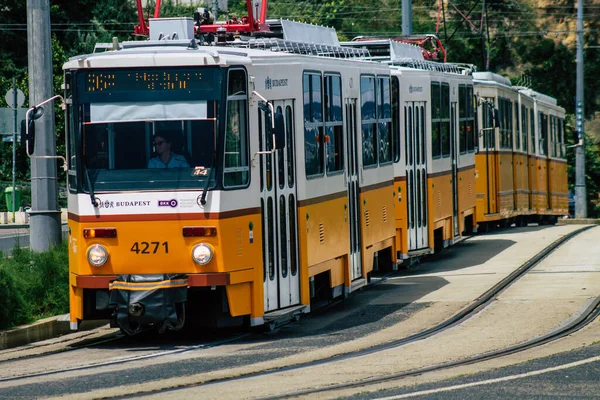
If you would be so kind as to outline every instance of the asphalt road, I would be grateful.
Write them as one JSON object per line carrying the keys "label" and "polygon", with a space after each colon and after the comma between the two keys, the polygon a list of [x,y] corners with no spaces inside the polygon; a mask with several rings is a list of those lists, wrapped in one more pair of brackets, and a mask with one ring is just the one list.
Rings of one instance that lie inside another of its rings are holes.
{"label": "asphalt road", "polygon": [[446,400],[451,399],[463,400],[474,399],[484,399],[488,400],[503,399],[600,399],[600,344],[595,344],[578,350],[562,353],[516,365],[471,375],[464,376],[432,383],[359,395],[350,397],[352,399],[384,399],[388,400],[410,398],[433,400],[442,399]]}
{"label": "asphalt road", "polygon": [[[28,228],[16,228],[14,229],[6,228],[4,229],[0,229],[0,251],[7,255],[11,254],[12,250],[16,245],[27,248],[30,244],[30,232]],[[68,225],[62,225],[63,233],[63,239],[67,239]]]}

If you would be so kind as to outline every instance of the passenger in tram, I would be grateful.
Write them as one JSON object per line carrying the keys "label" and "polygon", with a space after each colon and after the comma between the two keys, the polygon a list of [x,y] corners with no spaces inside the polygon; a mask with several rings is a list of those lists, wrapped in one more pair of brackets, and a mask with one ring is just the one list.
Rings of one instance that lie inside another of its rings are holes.
{"label": "passenger in tram", "polygon": [[190,166],[188,162],[184,156],[171,151],[172,142],[167,138],[156,134],[153,139],[153,145],[157,155],[149,160],[148,164],[148,168],[189,168]]}

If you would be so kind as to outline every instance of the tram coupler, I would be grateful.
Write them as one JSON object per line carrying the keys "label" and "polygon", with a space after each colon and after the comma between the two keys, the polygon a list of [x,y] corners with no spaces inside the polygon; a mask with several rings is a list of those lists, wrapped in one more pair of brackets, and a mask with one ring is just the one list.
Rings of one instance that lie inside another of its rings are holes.
{"label": "tram coupler", "polygon": [[118,326],[125,334],[132,335],[155,328],[160,334],[168,330],[178,330],[183,327],[185,320],[185,303],[187,299],[188,276],[179,275],[121,275],[109,284],[110,300],[110,307],[114,310],[111,321],[111,326]]}

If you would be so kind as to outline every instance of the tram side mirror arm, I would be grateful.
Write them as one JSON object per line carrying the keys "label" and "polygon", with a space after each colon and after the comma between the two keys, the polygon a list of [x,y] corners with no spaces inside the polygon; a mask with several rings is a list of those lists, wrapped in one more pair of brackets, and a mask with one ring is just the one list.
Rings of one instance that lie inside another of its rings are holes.
{"label": "tram side mirror arm", "polygon": [[280,111],[276,111],[274,118],[274,126],[275,148],[276,150],[284,149],[286,145],[285,140],[286,139],[285,132],[284,119],[283,115]]}
{"label": "tram side mirror arm", "polygon": [[44,115],[44,109],[42,106],[60,98],[61,102],[60,106],[64,111],[66,108],[65,99],[60,95],[56,95],[39,104],[28,109],[26,113],[26,118],[21,124],[21,139],[25,146],[25,150],[28,157],[39,159],[59,159],[63,161],[63,170],[67,172],[67,163],[65,157],[61,156],[55,156],[45,155],[37,156],[33,155],[35,148],[35,138],[36,134],[35,130],[35,121]]}

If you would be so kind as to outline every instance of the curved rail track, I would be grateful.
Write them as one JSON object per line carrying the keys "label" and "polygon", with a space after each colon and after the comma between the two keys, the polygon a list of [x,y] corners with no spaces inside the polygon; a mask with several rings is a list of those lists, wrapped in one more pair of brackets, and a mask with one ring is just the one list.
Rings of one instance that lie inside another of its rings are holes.
{"label": "curved rail track", "polygon": [[[550,244],[476,299],[471,305],[436,326],[413,335],[364,349],[340,355],[308,362],[236,376],[157,390],[132,394],[128,396],[118,396],[122,398],[130,398],[143,395],[167,393],[173,391],[217,384],[264,376],[327,364],[373,354],[396,348],[434,336],[459,324],[474,316],[493,302],[498,295],[522,277],[551,253],[566,242],[582,232],[592,228],[592,226],[587,226],[569,233]],[[584,327],[600,315],[600,296],[591,303],[591,305],[579,317],[570,323],[548,334],[520,344],[461,360],[449,362],[394,374],[324,387],[301,391],[279,394],[274,397],[265,398],[287,398],[314,394],[380,383],[404,377],[457,366],[464,365],[499,357],[524,350],[547,343],[570,334]]]}
{"label": "curved rail track", "polygon": [[[406,345],[432,336],[455,326],[473,316],[493,302],[496,296],[525,274],[558,247],[575,236],[592,227],[588,226],[574,231],[556,240],[480,296],[469,306],[436,326],[413,335],[364,349],[331,357],[274,369],[260,371],[239,376],[213,380],[190,385],[162,389],[154,391],[132,394],[130,397],[146,394],[164,393],[185,388],[204,386],[236,380],[257,377],[340,361],[376,353]],[[285,394],[277,396],[278,398],[296,396],[367,385],[387,381],[421,373],[480,361],[516,352],[557,339],[583,327],[599,314],[600,297],[590,306],[589,311],[562,329],[532,341],[498,351],[487,353],[480,356],[391,375],[340,385],[321,388],[308,391]],[[14,382],[31,378],[92,369],[173,355],[201,349],[210,348],[229,343],[248,337],[252,333],[247,333],[224,339],[175,349],[159,351],[141,355],[83,365],[0,378],[0,382]],[[85,343],[87,347],[121,339],[124,337],[118,333],[113,337]],[[84,345],[45,353],[45,355],[81,349]],[[23,360],[27,356],[16,359]],[[387,279],[383,278],[379,283]]]}

